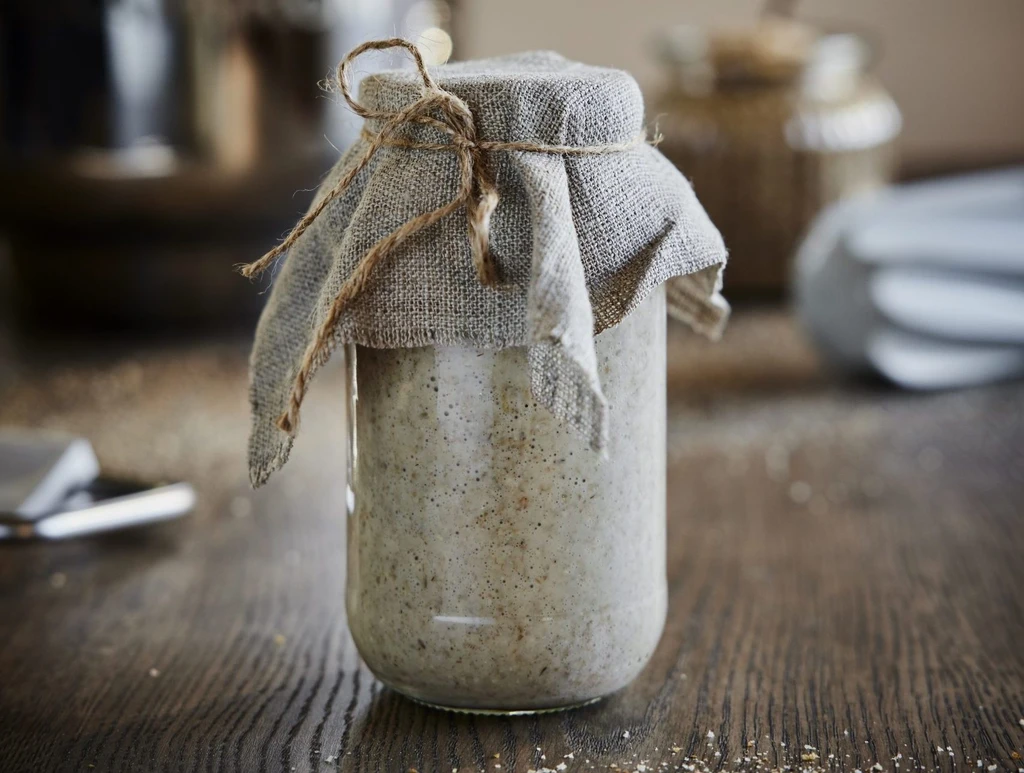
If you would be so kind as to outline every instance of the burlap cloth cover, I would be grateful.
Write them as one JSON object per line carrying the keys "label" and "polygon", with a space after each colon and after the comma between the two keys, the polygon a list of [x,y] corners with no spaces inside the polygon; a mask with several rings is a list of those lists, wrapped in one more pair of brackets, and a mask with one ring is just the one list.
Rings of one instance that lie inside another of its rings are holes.
{"label": "burlap cloth cover", "polygon": [[[489,151],[486,160],[501,197],[490,223],[490,248],[504,286],[484,287],[474,270],[462,210],[409,237],[376,269],[370,286],[344,310],[332,342],[387,348],[429,346],[528,347],[532,390],[537,400],[581,433],[582,441],[601,451],[607,438],[607,406],[598,376],[593,336],[617,324],[657,286],[666,282],[670,313],[704,334],[717,336],[729,309],[719,294],[726,253],[720,236],[697,201],[687,180],[650,143],[638,142],[621,151],[584,156],[512,151]],[[321,213],[281,260],[270,297],[258,325],[251,361],[252,430],[248,458],[252,483],[258,487],[288,460],[293,438],[274,423],[286,408],[298,366],[341,286],[370,247],[414,217],[448,203],[456,194],[459,169],[455,153],[390,146],[381,148],[352,184]],[[640,89],[628,73],[575,63],[549,51],[446,65],[431,70],[439,86],[463,99],[473,113],[480,139],[580,146],[627,144],[643,130],[644,112]],[[421,96],[424,87],[417,72],[400,70],[365,77],[358,102],[371,109],[398,111]],[[320,198],[353,166],[368,145],[365,136],[343,154],[318,191]],[[410,123],[402,136],[422,142],[445,143],[449,138],[431,126]],[[372,134],[382,122],[371,119],[365,129]]]}

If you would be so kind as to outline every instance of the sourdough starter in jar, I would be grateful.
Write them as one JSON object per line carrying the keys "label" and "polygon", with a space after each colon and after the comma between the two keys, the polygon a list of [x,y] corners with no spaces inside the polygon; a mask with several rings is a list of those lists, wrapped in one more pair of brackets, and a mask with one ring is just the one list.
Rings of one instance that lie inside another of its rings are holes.
{"label": "sourdough starter in jar", "polygon": [[347,605],[350,628],[363,659],[383,682],[408,696],[439,706],[480,711],[532,711],[572,706],[604,696],[630,682],[650,659],[662,632],[666,609],[665,540],[665,294],[661,287],[618,325],[595,338],[601,383],[610,407],[610,439],[607,458],[591,450],[581,436],[532,399],[526,349],[485,350],[451,347],[379,350],[349,347],[352,427]]}

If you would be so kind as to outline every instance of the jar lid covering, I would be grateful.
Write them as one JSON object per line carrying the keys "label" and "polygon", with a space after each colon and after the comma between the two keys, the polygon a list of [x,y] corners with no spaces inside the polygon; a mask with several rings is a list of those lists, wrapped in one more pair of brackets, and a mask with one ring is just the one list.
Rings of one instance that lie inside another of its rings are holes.
{"label": "jar lid covering", "polygon": [[[397,124],[389,119],[432,91],[415,71],[393,71],[367,77],[353,106],[368,119],[362,137],[344,154],[323,183],[298,236],[289,245],[257,330],[251,362],[252,429],[249,461],[252,483],[259,486],[287,460],[296,426],[284,432],[278,419],[295,400],[297,376],[302,390],[336,344],[352,343],[380,349],[423,346],[528,347],[532,389],[538,401],[579,431],[592,448],[602,450],[607,440],[607,407],[598,376],[593,336],[619,323],[657,286],[667,282],[670,312],[704,334],[717,335],[729,309],[719,294],[726,253],[720,236],[697,201],[687,180],[649,143],[633,140],[642,131],[643,103],[636,82],[624,72],[579,64],[545,51],[442,66],[430,72],[441,95],[441,109],[469,110],[472,140],[447,127],[465,124],[461,113],[452,121],[432,109]],[[466,190],[466,203],[393,244],[339,310],[339,298],[364,271],[367,255],[419,217],[459,201]],[[500,278],[497,284],[481,282],[479,237],[482,219],[485,256]],[[470,185],[457,144],[470,150],[477,162]],[[491,211],[469,195],[492,189]]]}

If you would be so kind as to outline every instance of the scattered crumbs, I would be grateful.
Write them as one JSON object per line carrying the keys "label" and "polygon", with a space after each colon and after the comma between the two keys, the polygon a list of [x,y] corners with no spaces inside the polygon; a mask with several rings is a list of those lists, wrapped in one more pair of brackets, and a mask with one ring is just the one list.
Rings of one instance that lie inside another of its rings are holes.
{"label": "scattered crumbs", "polygon": [[805,762],[813,762],[819,760],[819,755],[813,751],[809,751],[801,754],[801,760]]}
{"label": "scattered crumbs", "polygon": [[273,640],[275,645],[279,647],[283,647],[286,643],[286,639],[285,635],[279,632],[274,635]]}
{"label": "scattered crumbs", "polygon": [[937,753],[941,754],[945,752],[945,751],[942,746],[938,746],[936,747]]}
{"label": "scattered crumbs", "polygon": [[495,759],[500,759],[500,753],[496,752],[491,756]]}
{"label": "scattered crumbs", "polygon": [[574,760],[575,756],[573,752],[568,753],[570,754],[565,755],[565,758],[570,760]]}
{"label": "scattered crumbs", "polygon": [[976,760],[976,765],[978,768],[982,768],[983,767],[983,763],[981,759],[977,759],[979,760]]}
{"label": "scattered crumbs", "polygon": [[150,677],[154,678],[159,677],[161,672],[156,668],[154,667],[149,669],[148,673]]}
{"label": "scattered crumbs", "polygon": [[336,757],[333,755],[329,755],[323,759],[326,764],[331,764],[335,761]]}
{"label": "scattered crumbs", "polygon": [[756,746],[756,742],[754,740],[750,740],[746,743],[748,748],[752,748]]}
{"label": "scattered crumbs", "polygon": [[1010,755],[1012,759],[1017,760],[1023,759],[1020,753],[1014,750],[1015,751],[1012,751]]}
{"label": "scattered crumbs", "polygon": [[67,580],[66,574],[62,572],[55,572],[50,576],[49,581],[50,586],[55,589],[60,589],[66,586]]}
{"label": "scattered crumbs", "polygon": [[998,770],[998,765],[994,764],[987,766],[987,770],[991,773],[994,771]]}
{"label": "scattered crumbs", "polygon": [[879,763],[877,762],[872,766],[871,770],[873,771],[880,772],[884,770],[883,766]]}
{"label": "scattered crumbs", "polygon": [[844,729],[843,733],[845,737],[849,737],[850,736],[850,732],[848,729]]}
{"label": "scattered crumbs", "polygon": [[644,773],[648,770],[647,769],[646,765],[642,764],[639,764],[636,769],[637,773]]}
{"label": "scattered crumbs", "polygon": [[1022,718],[1018,720],[1018,724],[1022,727],[1024,727],[1024,718]]}
{"label": "scattered crumbs", "polygon": [[714,732],[712,730],[708,730],[706,738],[710,739],[714,739],[716,737]]}
{"label": "scattered crumbs", "polygon": [[721,757],[721,753],[720,751],[716,751],[714,755],[716,757]]}
{"label": "scattered crumbs", "polygon": [[630,737],[630,733],[628,730],[623,732],[622,737],[624,739],[629,739]]}

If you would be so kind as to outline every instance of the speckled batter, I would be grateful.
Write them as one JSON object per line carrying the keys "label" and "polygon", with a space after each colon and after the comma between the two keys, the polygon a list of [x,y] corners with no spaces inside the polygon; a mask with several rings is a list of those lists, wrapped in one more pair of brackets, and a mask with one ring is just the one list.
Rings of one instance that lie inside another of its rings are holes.
{"label": "speckled batter", "polygon": [[355,351],[355,427],[349,531],[347,607],[351,631],[362,657],[381,681],[419,700],[450,707],[495,710],[537,710],[577,704],[609,693],[629,683],[647,663],[662,633],[666,606],[665,547],[665,300],[659,290],[618,326],[597,337],[601,382],[610,406],[611,426],[608,458],[602,459],[575,433],[532,400],[525,349],[490,351],[445,347]]}

